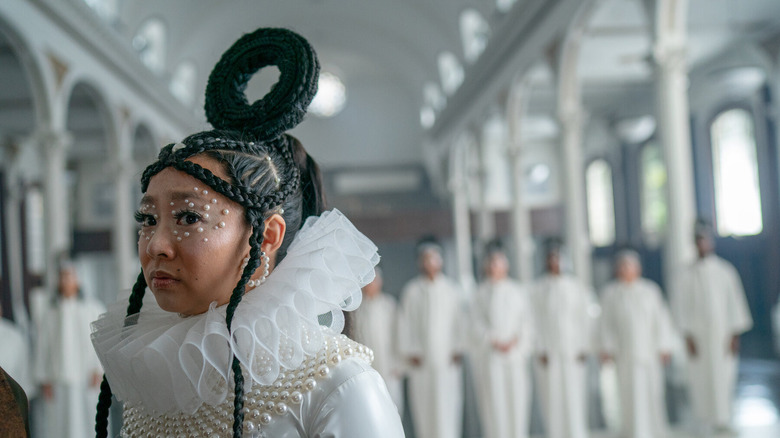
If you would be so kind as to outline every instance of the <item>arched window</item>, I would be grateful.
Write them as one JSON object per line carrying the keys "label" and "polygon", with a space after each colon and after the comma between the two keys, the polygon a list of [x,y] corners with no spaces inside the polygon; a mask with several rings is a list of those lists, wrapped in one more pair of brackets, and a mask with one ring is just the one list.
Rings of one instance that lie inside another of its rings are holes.
{"label": "arched window", "polygon": [[166,44],[166,29],[164,23],[155,17],[146,21],[141,27],[135,36],[132,41],[133,48],[139,53],[139,57],[144,64],[151,70],[156,73],[162,73],[165,68]]}
{"label": "arched window", "polygon": [[756,143],[751,113],[743,109],[732,109],[720,113],[713,122],[710,128],[713,164],[716,218],[718,234],[725,236],[732,235],[739,236],[760,234],[763,230],[762,211],[758,174]]}
{"label": "arched window", "polygon": [[640,195],[641,227],[644,235],[647,239],[657,242],[665,232],[667,221],[667,198],[666,194],[667,174],[660,147],[657,143],[651,141],[645,144],[640,155],[640,172],[641,176],[640,187]]}
{"label": "arched window", "polygon": [[194,101],[196,74],[196,67],[191,61],[184,61],[178,65],[172,76],[170,84],[170,92],[182,102],[190,106]]}
{"label": "arched window", "polygon": [[446,103],[446,99],[442,92],[440,88],[436,83],[432,82],[425,82],[423,89],[423,95],[425,104],[430,107],[436,111],[439,111],[443,109]]}
{"label": "arched window", "polygon": [[511,8],[516,2],[516,0],[496,0],[496,6],[499,11],[503,13],[509,11]]}
{"label": "arched window", "polygon": [[590,240],[594,246],[601,247],[613,244],[615,240],[615,218],[612,171],[608,162],[603,159],[597,159],[590,163],[586,170],[586,190],[587,210]]}
{"label": "arched window", "polygon": [[465,59],[470,63],[474,62],[484,50],[487,44],[490,34],[490,27],[486,21],[479,12],[473,9],[465,9],[460,16],[460,29]]}
{"label": "arched window", "polygon": [[439,53],[438,60],[438,67],[443,91],[448,95],[452,95],[458,88],[461,84],[464,78],[464,73],[463,68],[456,56],[450,52],[445,52]]}
{"label": "arched window", "polygon": [[84,3],[88,6],[101,18],[107,22],[112,24],[116,22],[118,17],[118,0],[84,0]]}

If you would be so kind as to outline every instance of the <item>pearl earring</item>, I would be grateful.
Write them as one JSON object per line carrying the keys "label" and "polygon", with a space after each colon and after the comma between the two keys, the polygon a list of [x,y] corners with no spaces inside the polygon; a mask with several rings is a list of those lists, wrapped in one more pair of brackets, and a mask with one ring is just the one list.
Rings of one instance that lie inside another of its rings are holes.
{"label": "pearl earring", "polygon": [[[261,252],[260,257],[263,263],[263,274],[261,278],[256,280],[251,280],[251,279],[247,281],[247,286],[251,288],[259,286],[264,283],[269,275],[270,265],[270,258],[265,252]],[[244,267],[248,262],[249,258],[248,257],[244,259]]]}

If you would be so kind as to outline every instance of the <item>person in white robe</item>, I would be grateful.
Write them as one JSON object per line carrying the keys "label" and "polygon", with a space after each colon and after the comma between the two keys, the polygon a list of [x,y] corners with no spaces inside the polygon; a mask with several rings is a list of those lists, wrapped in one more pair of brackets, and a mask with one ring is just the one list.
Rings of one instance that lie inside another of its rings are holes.
{"label": "person in white robe", "polygon": [[704,426],[719,429],[730,429],[730,425],[739,351],[739,335],[751,329],[753,322],[739,275],[734,267],[714,253],[714,241],[710,227],[700,221],[695,228],[695,236],[698,258],[687,270],[683,276],[681,286],[672,304],[677,323],[685,338],[689,367],[689,388],[694,414]]}
{"label": "person in white robe", "polygon": [[499,247],[492,246],[487,252],[485,264],[486,279],[480,285],[471,308],[474,375],[482,428],[485,438],[517,438],[528,437],[529,425],[531,386],[529,367],[529,359],[533,349],[533,325],[532,312],[528,291],[517,282],[508,277],[509,263],[505,254]]}
{"label": "person in white robe", "polygon": [[675,332],[668,309],[658,285],[650,280],[641,277],[641,266],[637,252],[626,250],[619,253],[616,260],[616,280],[608,283],[601,295],[601,325],[600,336],[603,362],[614,361],[616,365],[620,398],[621,423],[624,438],[659,438],[667,436],[668,423],[665,404],[663,364],[669,363],[675,340]]}
{"label": "person in white robe", "polygon": [[442,273],[442,262],[441,248],[436,243],[428,241],[418,245],[418,258],[421,274],[409,282],[402,291],[400,305],[399,332],[399,349],[408,366],[408,398],[413,419],[415,436],[419,438],[460,438],[461,434],[463,410],[463,392],[461,363],[465,320],[459,287]]}
{"label": "person in white robe", "polygon": [[70,437],[79,438],[92,435],[99,387],[102,377],[102,368],[92,346],[90,323],[98,318],[105,311],[105,307],[97,301],[79,297],[80,292],[78,279],[75,268],[68,266],[61,269],[58,288],[59,296],[46,313],[46,317],[42,319],[36,344],[35,376],[41,387],[41,394],[44,399],[43,414],[46,421],[45,430],[46,436]]}
{"label": "person in white robe", "polygon": [[377,370],[384,380],[393,401],[398,409],[399,413],[404,412],[401,362],[398,351],[398,304],[393,297],[383,292],[383,281],[381,269],[376,267],[374,280],[362,288],[363,298],[360,307],[353,312],[353,318],[354,327],[353,336],[356,341],[372,349],[374,355],[373,368]]}
{"label": "person in white robe", "polygon": [[586,407],[586,359],[593,346],[593,318],[590,312],[594,305],[592,291],[580,283],[574,276],[564,273],[561,264],[561,247],[556,244],[550,244],[547,249],[546,260],[546,273],[534,283],[532,290],[536,339],[536,360],[535,367],[546,436],[550,438],[585,438],[587,434]]}
{"label": "person in white robe", "polygon": [[[36,391],[32,380],[29,342],[23,331],[13,322],[4,318],[0,318],[0,368],[4,369],[19,385],[24,391],[29,399],[35,396]],[[2,313],[2,307],[0,307],[0,316]]]}

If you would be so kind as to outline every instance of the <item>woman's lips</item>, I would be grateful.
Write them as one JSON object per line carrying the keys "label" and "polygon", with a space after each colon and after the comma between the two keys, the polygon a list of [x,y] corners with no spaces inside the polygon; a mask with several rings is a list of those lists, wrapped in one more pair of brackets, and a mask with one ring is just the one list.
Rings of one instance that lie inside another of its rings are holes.
{"label": "woman's lips", "polygon": [[177,284],[180,281],[170,277],[161,276],[152,278],[152,287],[156,289],[163,289],[170,288]]}

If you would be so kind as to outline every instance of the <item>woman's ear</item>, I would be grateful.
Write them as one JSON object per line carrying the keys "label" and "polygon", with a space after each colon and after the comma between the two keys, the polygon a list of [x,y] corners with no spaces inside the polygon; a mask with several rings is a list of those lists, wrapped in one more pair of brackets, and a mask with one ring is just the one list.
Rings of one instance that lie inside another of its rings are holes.
{"label": "woman's ear", "polygon": [[286,223],[282,216],[278,214],[274,214],[264,221],[265,224],[263,236],[263,242],[261,246],[261,250],[270,255],[275,253],[282,244],[286,229]]}

